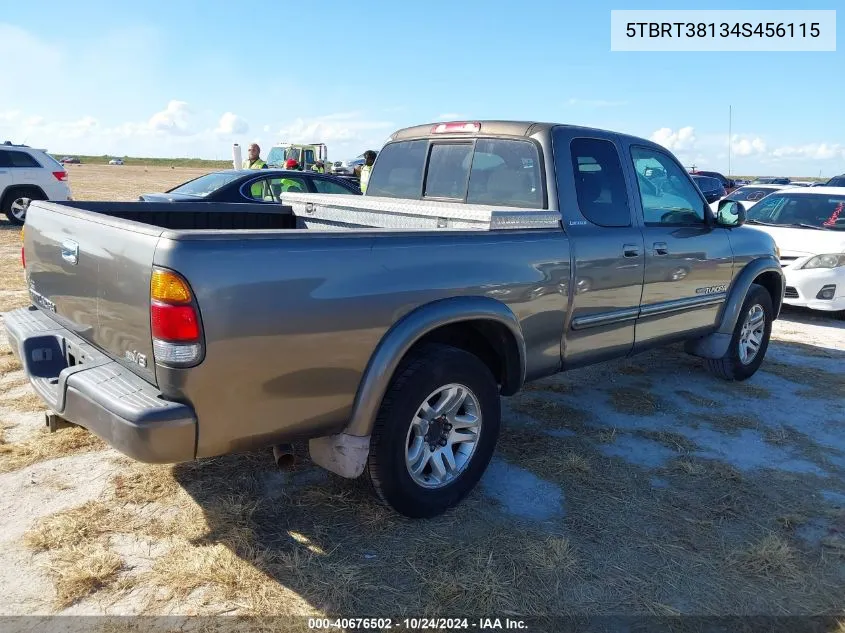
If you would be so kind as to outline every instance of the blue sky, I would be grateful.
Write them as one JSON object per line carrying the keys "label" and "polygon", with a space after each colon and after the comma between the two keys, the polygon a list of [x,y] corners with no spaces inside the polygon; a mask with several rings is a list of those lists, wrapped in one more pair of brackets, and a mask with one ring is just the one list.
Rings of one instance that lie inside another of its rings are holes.
{"label": "blue sky", "polygon": [[[252,3],[234,10],[234,2],[179,0],[126,3],[77,0],[46,10],[39,3],[5,2],[0,21],[0,141],[24,142],[56,152],[230,158],[232,143],[258,141],[265,149],[275,141],[326,141],[331,159],[350,158],[369,148],[377,149],[399,127],[448,118],[545,120],[602,127],[651,138],[666,145],[686,163],[727,171],[728,105],[733,109],[732,172],[739,174],[829,175],[845,172],[845,64],[844,11],[839,11],[838,51],[810,53],[658,53],[610,52],[610,10],[624,7],[599,1],[566,5],[558,0],[537,0],[526,4],[431,0],[413,3],[348,2]],[[743,3],[742,9],[803,9],[777,0]],[[644,9],[684,9],[677,1],[638,5]],[[811,9],[842,9],[841,0],[818,0]],[[738,8],[726,2],[721,5],[687,4],[688,9]]]}

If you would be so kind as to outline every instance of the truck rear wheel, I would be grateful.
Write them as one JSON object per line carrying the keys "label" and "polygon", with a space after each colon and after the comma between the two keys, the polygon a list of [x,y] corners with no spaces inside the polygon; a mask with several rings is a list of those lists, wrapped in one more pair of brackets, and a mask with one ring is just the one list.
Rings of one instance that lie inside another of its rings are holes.
{"label": "truck rear wheel", "polygon": [[367,469],[370,481],[378,497],[399,513],[412,518],[426,518],[438,515],[460,502],[476,485],[489,464],[498,438],[501,413],[497,382],[488,367],[473,354],[451,346],[432,344],[420,348],[401,364],[384,398],[372,433]]}
{"label": "truck rear wheel", "polygon": [[754,375],[764,360],[771,334],[774,312],[771,296],[765,288],[756,284],[752,284],[741,309],[728,350],[721,359],[707,359],[708,367],[713,374],[727,381],[743,381]]}

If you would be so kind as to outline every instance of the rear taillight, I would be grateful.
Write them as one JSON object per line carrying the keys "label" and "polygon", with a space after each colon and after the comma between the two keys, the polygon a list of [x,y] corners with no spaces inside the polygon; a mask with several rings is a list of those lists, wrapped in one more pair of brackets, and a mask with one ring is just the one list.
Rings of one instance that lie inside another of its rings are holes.
{"label": "rear taillight", "polygon": [[197,306],[188,282],[176,272],[156,267],[152,274],[150,289],[150,319],[155,361],[160,364],[176,366],[187,366],[195,364],[201,360],[203,352],[202,330]]}
{"label": "rear taillight", "polygon": [[65,171],[54,171],[52,173],[55,178],[60,181],[66,181],[67,179],[67,172]]}

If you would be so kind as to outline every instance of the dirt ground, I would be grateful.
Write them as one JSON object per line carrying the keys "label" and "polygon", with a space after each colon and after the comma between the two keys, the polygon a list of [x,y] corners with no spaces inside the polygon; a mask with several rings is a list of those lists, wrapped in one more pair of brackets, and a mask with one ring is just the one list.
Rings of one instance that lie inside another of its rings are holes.
{"label": "dirt ground", "polygon": [[[504,426],[496,456],[478,489],[461,506],[434,520],[411,522],[377,504],[363,483],[345,481],[305,462],[292,472],[278,471],[268,450],[173,466],[136,465],[80,428],[45,433],[42,410],[0,332],[0,594],[0,615],[296,615],[421,617],[453,614],[497,618],[582,614],[645,615],[798,615],[845,614],[845,321],[787,308],[775,325],[769,353],[761,371],[745,384],[728,384],[711,377],[700,362],[675,346],[549,378],[504,401]],[[143,191],[155,191],[197,175],[197,170],[72,166],[71,181],[76,199],[129,199]],[[26,304],[17,230],[0,226],[1,311]],[[301,620],[283,620],[275,630],[307,630]]]}

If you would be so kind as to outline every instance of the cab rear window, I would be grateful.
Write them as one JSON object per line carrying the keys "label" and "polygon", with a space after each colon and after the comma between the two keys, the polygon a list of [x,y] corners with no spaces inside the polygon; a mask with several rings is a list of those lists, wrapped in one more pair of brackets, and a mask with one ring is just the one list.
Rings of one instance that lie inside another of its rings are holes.
{"label": "cab rear window", "polygon": [[419,140],[390,143],[381,150],[367,189],[368,196],[420,199],[421,198],[489,205],[528,208],[540,208],[544,205],[538,148],[529,141],[509,139],[478,139],[463,141],[439,141]]}

